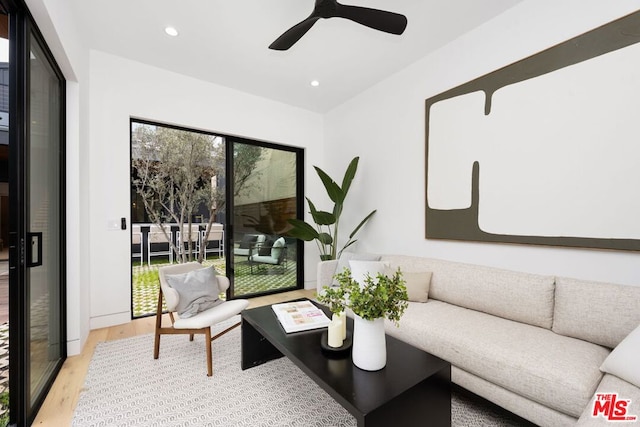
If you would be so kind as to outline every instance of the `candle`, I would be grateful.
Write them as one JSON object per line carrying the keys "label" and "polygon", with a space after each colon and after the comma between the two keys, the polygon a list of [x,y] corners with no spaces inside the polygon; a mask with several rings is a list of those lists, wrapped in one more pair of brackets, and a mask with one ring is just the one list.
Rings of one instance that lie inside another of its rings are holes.
{"label": "candle", "polygon": [[344,311],[339,314],[339,317],[342,323],[342,339],[344,340],[346,339],[347,325],[346,313]]}
{"label": "candle", "polygon": [[341,347],[343,343],[342,334],[342,322],[338,319],[334,318],[330,323],[328,327],[328,343],[329,347],[337,348],[335,347]]}
{"label": "candle", "polygon": [[342,342],[341,335],[342,337],[341,329],[341,325],[339,320],[333,319],[330,323],[328,327],[328,343],[329,347],[333,347],[334,348],[342,346]]}

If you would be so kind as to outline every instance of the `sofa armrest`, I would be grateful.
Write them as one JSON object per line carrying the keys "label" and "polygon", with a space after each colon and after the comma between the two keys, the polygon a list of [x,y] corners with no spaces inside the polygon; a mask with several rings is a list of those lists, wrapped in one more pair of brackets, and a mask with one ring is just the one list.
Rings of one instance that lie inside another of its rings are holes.
{"label": "sofa armrest", "polygon": [[330,286],[333,279],[338,262],[338,260],[331,260],[329,261],[322,261],[318,263],[317,274],[317,281],[316,283],[318,296],[323,292],[323,287]]}

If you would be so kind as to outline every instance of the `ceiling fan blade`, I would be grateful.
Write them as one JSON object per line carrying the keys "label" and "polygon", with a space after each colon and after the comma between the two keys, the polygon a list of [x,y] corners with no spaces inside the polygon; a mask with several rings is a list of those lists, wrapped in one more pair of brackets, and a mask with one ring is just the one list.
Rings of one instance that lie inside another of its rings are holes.
{"label": "ceiling fan blade", "polygon": [[345,5],[338,3],[335,16],[345,18],[374,29],[393,34],[399,35],[403,33],[407,25],[407,18],[403,15],[391,12],[357,6]]}
{"label": "ceiling fan blade", "polygon": [[275,50],[287,50],[301,38],[315,23],[321,17],[314,16],[312,15],[303,21],[295,25],[285,32],[272,43],[268,48]]}

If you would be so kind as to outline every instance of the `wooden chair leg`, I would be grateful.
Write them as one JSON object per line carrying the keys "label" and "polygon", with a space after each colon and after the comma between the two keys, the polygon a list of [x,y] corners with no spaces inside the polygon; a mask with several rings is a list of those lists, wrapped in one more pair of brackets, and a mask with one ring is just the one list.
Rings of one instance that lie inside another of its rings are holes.
{"label": "wooden chair leg", "polygon": [[207,376],[212,376],[213,372],[212,367],[212,351],[211,336],[211,332],[210,327],[207,327],[205,331],[205,342],[207,357],[207,367],[208,371]]}
{"label": "wooden chair leg", "polygon": [[156,316],[155,334],[154,347],[154,359],[158,359],[159,355],[160,343],[160,331],[162,324],[162,300],[163,298],[162,291],[160,288],[159,293]]}
{"label": "wooden chair leg", "polygon": [[194,334],[190,334],[190,341],[193,341],[194,339]]}

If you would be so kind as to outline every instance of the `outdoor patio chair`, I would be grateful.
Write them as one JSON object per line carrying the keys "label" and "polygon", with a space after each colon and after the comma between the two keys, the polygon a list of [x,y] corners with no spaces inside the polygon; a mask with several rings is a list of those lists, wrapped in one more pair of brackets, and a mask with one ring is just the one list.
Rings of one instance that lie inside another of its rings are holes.
{"label": "outdoor patio chair", "polygon": [[169,263],[173,263],[173,250],[171,244],[171,230],[169,226],[164,226],[164,233],[160,226],[152,224],[147,237],[147,241],[148,251],[147,250],[148,265],[151,266],[151,258],[155,256],[169,256]]}
{"label": "outdoor patio chair", "polygon": [[[200,239],[202,247],[199,249],[204,251],[203,257],[206,259],[208,253],[217,253],[219,257],[224,257],[224,224],[214,223],[211,227],[207,241],[207,245],[204,245],[206,234],[206,230],[202,230]],[[210,246],[216,244],[217,242],[217,246]]]}
{"label": "outdoor patio chair", "polygon": [[262,234],[245,234],[242,239],[238,247],[234,248],[234,256],[244,256],[249,257],[253,248],[257,245],[262,244],[266,240],[266,236]]}
{"label": "outdoor patio chair", "polygon": [[140,225],[132,225],[132,253],[131,255],[134,260],[139,258],[141,267],[143,264],[143,238]]}
{"label": "outdoor patio chair", "polygon": [[176,236],[176,245],[178,249],[178,255],[181,256],[186,252],[188,253],[189,249],[189,237],[191,240],[191,246],[192,254],[196,259],[200,248],[200,232],[199,225],[191,225],[190,232],[189,234],[189,225],[185,224],[181,229],[177,231]]}
{"label": "outdoor patio chair", "polygon": [[287,261],[287,246],[284,237],[281,237],[272,242],[266,242],[257,244],[251,249],[251,253],[248,258],[252,275],[254,271],[253,269],[254,265],[269,265],[281,267],[282,274],[286,271]]}
{"label": "outdoor patio chair", "polygon": [[[207,359],[207,376],[213,376],[211,342],[238,326],[240,322],[235,323],[211,338],[211,326],[237,315],[248,306],[248,300],[242,299],[236,299],[228,301],[220,300],[219,295],[227,290],[230,284],[229,279],[224,276],[216,274],[213,267],[205,267],[196,262],[182,263],[159,268],[159,277],[160,287],[157,307],[156,318],[154,352],[154,359],[159,359],[160,339],[162,334],[189,334],[192,342],[195,334],[204,334]],[[171,322],[171,327],[162,327],[163,307],[162,309],[163,296]]]}

